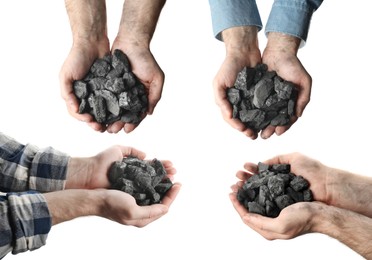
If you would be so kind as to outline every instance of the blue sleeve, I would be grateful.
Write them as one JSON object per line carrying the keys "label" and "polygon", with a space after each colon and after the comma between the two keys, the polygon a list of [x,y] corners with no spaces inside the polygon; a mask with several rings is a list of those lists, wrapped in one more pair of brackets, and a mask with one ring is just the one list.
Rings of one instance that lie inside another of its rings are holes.
{"label": "blue sleeve", "polygon": [[272,7],[265,29],[265,34],[272,32],[279,32],[291,35],[302,39],[303,44],[306,42],[310,25],[310,22],[313,14],[318,8],[322,4],[323,0],[275,0]]}
{"label": "blue sleeve", "polygon": [[209,3],[212,21],[213,31],[214,35],[218,40],[222,40],[221,36],[221,32],[226,29],[233,27],[240,26],[257,26],[260,31],[262,28],[262,24],[258,9],[255,0],[209,0]]}
{"label": "blue sleeve", "polygon": [[40,192],[46,192],[60,190],[64,188],[68,162],[70,157],[50,147],[44,149],[40,149],[35,146],[30,144],[24,145],[19,143],[12,138],[1,133],[0,134],[0,192],[17,192],[31,190],[36,190]]}
{"label": "blue sleeve", "polygon": [[44,196],[37,192],[24,192],[22,193],[10,193],[6,195],[0,195],[0,259],[1,259],[10,252],[16,254],[37,249],[45,245],[47,237],[52,225],[51,218]]}

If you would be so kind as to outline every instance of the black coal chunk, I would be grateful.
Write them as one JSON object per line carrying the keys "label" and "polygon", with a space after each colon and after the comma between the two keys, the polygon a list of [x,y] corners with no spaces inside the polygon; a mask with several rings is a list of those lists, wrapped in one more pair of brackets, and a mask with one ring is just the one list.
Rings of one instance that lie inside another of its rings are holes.
{"label": "black coal chunk", "polygon": [[117,48],[112,55],[107,55],[102,58],[96,60],[92,65],[88,73],[83,79],[74,81],[73,86],[74,93],[79,101],[79,113],[87,113],[92,114],[96,122],[107,125],[118,121],[122,121],[126,123],[138,124],[142,119],[148,108],[148,99],[145,87],[133,73],[127,55]]}
{"label": "black coal chunk", "polygon": [[278,126],[284,126],[290,124],[290,119],[295,113],[295,106],[297,99],[298,91],[295,85],[288,81],[284,80],[273,71],[268,71],[267,64],[260,64],[253,68],[246,67],[240,71],[233,86],[226,90],[227,98],[232,107],[233,113],[233,118],[239,119],[246,127],[251,129],[258,133],[269,125]]}
{"label": "black coal chunk", "polygon": [[111,188],[123,191],[130,194],[135,198],[138,205],[148,205],[160,203],[167,191],[174,185],[168,177],[165,169],[161,161],[157,160],[156,158],[151,161],[142,160],[135,157],[127,157],[119,161],[113,163],[109,171],[109,180],[111,184]]}
{"label": "black coal chunk", "polygon": [[313,201],[312,190],[311,192],[309,182],[301,176],[291,173],[290,164],[273,164],[271,165],[260,162],[258,164],[258,173],[253,175],[245,181],[241,188],[237,192],[237,199],[249,212],[258,214],[269,217],[275,218],[280,214],[281,210],[288,206],[298,202],[309,202]]}

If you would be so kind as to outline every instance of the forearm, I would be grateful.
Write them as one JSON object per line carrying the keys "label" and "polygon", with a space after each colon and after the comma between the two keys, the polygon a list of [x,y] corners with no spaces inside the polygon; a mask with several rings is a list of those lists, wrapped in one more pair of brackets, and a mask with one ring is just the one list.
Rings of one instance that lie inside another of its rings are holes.
{"label": "forearm", "polygon": [[106,5],[105,0],[65,0],[66,9],[68,14],[74,42],[86,41],[91,42],[99,42],[102,40],[107,38],[107,26],[106,9]]}
{"label": "forearm", "polygon": [[338,240],[362,256],[367,259],[372,259],[372,219],[362,215],[346,210],[324,205],[323,209],[318,211],[318,213],[313,219],[313,232],[325,234]]}
{"label": "forearm", "polygon": [[87,216],[100,216],[101,210],[104,201],[103,194],[104,192],[100,190],[89,190],[74,189],[70,190],[67,190],[49,193],[44,194],[49,210],[52,220],[52,225],[54,225],[67,221],[80,217]]}
{"label": "forearm", "polygon": [[364,215],[368,217],[372,217],[372,202],[370,198],[372,197],[372,178],[365,176],[353,174],[339,169],[331,168],[329,176],[327,179],[327,186],[328,194],[327,203],[331,205],[353,211]]}
{"label": "forearm", "polygon": [[122,41],[126,41],[132,44],[144,46],[148,48],[151,40],[155,31],[158,20],[161,12],[166,0],[144,0],[140,1],[130,0],[126,0],[123,6],[123,10],[119,30],[118,36]]}

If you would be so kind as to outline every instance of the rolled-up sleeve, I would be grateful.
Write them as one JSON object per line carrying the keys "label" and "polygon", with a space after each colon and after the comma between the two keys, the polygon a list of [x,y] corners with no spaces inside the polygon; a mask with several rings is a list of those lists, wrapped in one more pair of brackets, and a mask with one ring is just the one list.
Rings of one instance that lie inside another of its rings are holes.
{"label": "rolled-up sleeve", "polygon": [[279,32],[291,35],[302,39],[303,44],[306,42],[310,26],[311,19],[313,14],[319,7],[322,4],[323,0],[275,0],[270,13],[268,19],[265,29],[266,36],[270,32]]}
{"label": "rolled-up sleeve", "polygon": [[14,193],[10,193],[0,196],[0,259],[10,252],[13,254],[17,254],[22,252],[35,250],[45,245],[48,234],[51,228],[51,217],[44,196],[38,192],[30,191],[31,192]]}
{"label": "rolled-up sleeve", "polygon": [[0,191],[5,192],[17,192],[31,190],[35,190],[41,192],[47,192],[61,190],[64,188],[66,178],[68,161],[69,161],[70,157],[50,147],[40,149],[32,144],[22,145],[14,139],[1,133],[0,134]]}
{"label": "rolled-up sleeve", "polygon": [[214,35],[218,40],[222,40],[221,33],[224,30],[232,27],[241,26],[257,26],[258,30],[262,30],[262,24],[259,12],[255,0],[209,0],[213,31]]}
{"label": "rolled-up sleeve", "polygon": [[66,178],[68,162],[70,157],[50,147],[44,149],[40,149],[32,144],[23,145],[12,138],[0,132],[0,259],[10,252],[16,254],[27,251],[31,251],[39,248],[46,243],[47,236],[51,228],[51,218],[45,198],[41,193],[64,189]]}

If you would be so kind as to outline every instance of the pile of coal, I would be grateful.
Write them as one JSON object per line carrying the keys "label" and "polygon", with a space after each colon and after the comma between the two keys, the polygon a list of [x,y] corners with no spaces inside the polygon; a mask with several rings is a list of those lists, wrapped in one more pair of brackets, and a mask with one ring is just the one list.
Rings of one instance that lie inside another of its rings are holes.
{"label": "pile of coal", "polygon": [[133,73],[127,55],[117,48],[112,55],[109,54],[95,61],[84,79],[74,81],[73,86],[73,90],[79,101],[79,114],[87,113],[92,114],[96,122],[107,125],[117,121],[122,121],[128,123],[137,124],[141,121],[143,114],[147,111],[148,103],[147,93],[144,86]]}
{"label": "pile of coal", "polygon": [[270,125],[279,126],[289,125],[291,116],[295,115],[295,106],[297,98],[297,90],[294,84],[281,78],[275,71],[268,71],[267,64],[260,64],[253,68],[246,67],[239,72],[236,80],[233,86],[227,89],[227,97],[233,109],[233,118],[239,119],[246,127],[258,132]]}
{"label": "pile of coal", "polygon": [[113,163],[109,171],[109,180],[113,189],[120,190],[130,194],[136,199],[137,204],[141,206],[154,204],[156,203],[160,203],[165,194],[173,186],[172,182],[168,177],[165,169],[161,161],[154,159],[151,161],[142,160],[135,157],[127,157],[119,161]]}
{"label": "pile of coal", "polygon": [[258,214],[269,217],[275,218],[280,214],[281,210],[290,205],[299,202],[308,202],[313,201],[312,191],[310,190],[308,181],[299,175],[297,176],[290,172],[290,164],[276,164],[270,165],[262,163],[258,163],[258,174],[253,175],[245,181],[244,185],[237,191],[237,199],[249,212]]}

